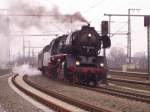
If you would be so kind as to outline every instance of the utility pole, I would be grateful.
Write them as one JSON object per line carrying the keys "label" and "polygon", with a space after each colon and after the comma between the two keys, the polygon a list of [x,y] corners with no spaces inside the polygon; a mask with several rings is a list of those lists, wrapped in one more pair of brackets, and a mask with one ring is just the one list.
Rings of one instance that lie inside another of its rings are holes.
{"label": "utility pole", "polygon": [[[10,45],[11,47],[10,42],[10,21],[9,16],[7,16],[7,20],[8,30],[8,38],[7,36],[8,40],[8,53],[9,63],[10,65],[11,57],[11,52]],[[8,12],[7,11],[7,13],[8,13]]]}
{"label": "utility pole", "polygon": [[128,33],[127,46],[127,63],[130,64],[131,64],[131,24],[130,11],[133,9],[128,9]]}
{"label": "utility pole", "polygon": [[6,39],[7,43],[7,51],[6,49],[7,53],[7,60],[8,58],[7,63],[10,64],[10,20],[8,14],[8,9],[0,9],[0,11],[3,11],[5,13],[3,14],[0,13],[0,15],[5,15],[6,19],[6,25],[8,29],[7,32],[7,41]]}
{"label": "utility pole", "polygon": [[6,18],[6,20],[7,30],[8,28],[7,33],[7,45],[8,59],[8,64],[10,64],[10,22],[8,14],[8,10],[6,9],[0,9],[1,10],[5,11],[7,12],[3,15],[7,15],[5,16]]}
{"label": "utility pole", "polygon": [[[147,36],[148,42],[147,40],[148,49],[147,47],[148,53],[148,78],[150,81],[150,25],[148,26],[147,27]],[[150,19],[149,20],[150,22]]]}
{"label": "utility pole", "polygon": [[147,27],[147,57],[148,61],[147,65],[148,73],[148,78],[150,81],[150,16],[144,16],[144,26]]}
{"label": "utility pole", "polygon": [[35,56],[34,49],[33,47],[32,49],[32,57],[34,57]]}
{"label": "utility pole", "polygon": [[127,46],[127,64],[131,64],[132,60],[131,57],[132,59],[131,52],[132,48],[131,47],[131,15],[130,17],[131,13],[131,10],[133,11],[137,10],[141,10],[140,9],[136,9],[132,8],[130,9],[128,9],[128,33]]}
{"label": "utility pole", "polygon": [[71,32],[70,30],[71,34],[73,30],[72,27],[73,21],[72,20],[72,16],[70,22],[70,26]]}
{"label": "utility pole", "polygon": [[28,41],[28,54],[30,58],[30,41]]}
{"label": "utility pole", "polygon": [[25,45],[24,34],[22,35],[23,39],[23,65],[25,62]]}

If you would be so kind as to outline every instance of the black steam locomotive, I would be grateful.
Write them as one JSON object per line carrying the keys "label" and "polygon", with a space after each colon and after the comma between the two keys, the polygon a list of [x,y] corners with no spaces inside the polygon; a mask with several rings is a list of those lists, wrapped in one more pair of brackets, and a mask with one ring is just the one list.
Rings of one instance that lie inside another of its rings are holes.
{"label": "black steam locomotive", "polygon": [[83,26],[80,30],[73,32],[67,35],[63,35],[53,40],[52,41],[49,45],[45,46],[38,56],[38,68],[46,75],[53,79],[61,80],[73,83],[87,84],[91,83],[96,86],[97,85],[99,81],[106,82],[107,68],[106,64],[106,60],[104,56],[100,56],[100,50],[105,48],[109,48],[111,44],[110,41],[109,36],[108,38],[107,34],[100,36],[94,28],[95,27],[90,27],[90,25],[86,25],[88,26]]}

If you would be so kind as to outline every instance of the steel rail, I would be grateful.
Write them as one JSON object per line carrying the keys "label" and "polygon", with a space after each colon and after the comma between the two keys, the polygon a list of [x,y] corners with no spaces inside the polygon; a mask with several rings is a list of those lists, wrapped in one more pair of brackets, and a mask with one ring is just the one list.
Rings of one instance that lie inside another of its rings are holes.
{"label": "steel rail", "polygon": [[131,80],[118,78],[108,78],[108,81],[113,81],[122,82],[134,84],[138,84],[146,86],[150,86],[150,83],[143,82],[141,81]]}
{"label": "steel rail", "polygon": [[79,101],[75,99],[73,99],[69,97],[65,96],[61,94],[59,94],[53,91],[47,90],[49,89],[44,88],[41,86],[32,82],[26,78],[29,76],[24,76],[23,79],[26,83],[35,88],[49,95],[59,99],[63,101],[76,106],[85,110],[92,112],[110,112],[112,111],[108,110],[94,106],[84,102]]}
{"label": "steel rail", "polygon": [[40,102],[51,109],[52,109],[59,112],[72,112],[56,104],[54,104],[54,103],[44,99],[40,97],[29,91],[25,89],[17,83],[15,79],[18,75],[18,74],[12,77],[12,82],[17,88],[25,93],[30,96],[34,99]]}
{"label": "steel rail", "polygon": [[113,76],[114,75],[119,76],[123,76],[132,77],[143,78],[147,79],[148,77],[148,73],[136,72],[127,72],[114,70],[109,70],[109,72],[108,73]]}
{"label": "steel rail", "polygon": [[81,86],[78,86],[78,87],[90,90],[102,93],[104,93],[115,96],[123,97],[128,99],[132,99],[138,101],[145,102],[146,103],[150,103],[150,95],[145,95],[137,93],[130,92],[119,90],[113,89],[109,87],[98,87],[96,88],[84,86],[79,85]]}

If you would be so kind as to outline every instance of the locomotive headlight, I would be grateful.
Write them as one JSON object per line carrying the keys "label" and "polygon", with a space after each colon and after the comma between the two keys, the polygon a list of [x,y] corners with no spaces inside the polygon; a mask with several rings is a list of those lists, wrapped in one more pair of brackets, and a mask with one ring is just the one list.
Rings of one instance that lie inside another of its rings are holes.
{"label": "locomotive headlight", "polygon": [[100,67],[104,67],[104,63],[100,63]]}
{"label": "locomotive headlight", "polygon": [[88,37],[91,37],[92,36],[90,32],[88,35]]}
{"label": "locomotive headlight", "polygon": [[76,66],[79,66],[80,65],[80,61],[76,61]]}
{"label": "locomotive headlight", "polygon": [[62,60],[59,59],[56,61],[60,62]]}

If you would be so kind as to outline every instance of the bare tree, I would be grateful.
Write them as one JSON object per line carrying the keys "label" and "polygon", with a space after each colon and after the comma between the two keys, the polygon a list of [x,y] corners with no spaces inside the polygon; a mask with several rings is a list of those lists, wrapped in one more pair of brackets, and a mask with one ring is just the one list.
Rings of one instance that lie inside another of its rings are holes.
{"label": "bare tree", "polygon": [[108,65],[110,68],[121,69],[122,65],[126,63],[126,55],[123,48],[116,47],[112,47],[110,50],[110,52],[108,56]]}
{"label": "bare tree", "polygon": [[139,69],[143,71],[143,70],[147,70],[147,57],[145,52],[137,52],[134,54],[133,61],[135,64],[137,69]]}

